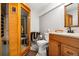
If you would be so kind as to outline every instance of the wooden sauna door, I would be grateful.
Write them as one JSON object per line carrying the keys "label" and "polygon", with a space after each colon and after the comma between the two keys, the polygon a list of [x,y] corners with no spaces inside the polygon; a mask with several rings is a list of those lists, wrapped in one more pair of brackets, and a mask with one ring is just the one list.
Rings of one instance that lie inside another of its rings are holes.
{"label": "wooden sauna door", "polygon": [[[26,4],[21,4],[21,41],[20,39],[21,43],[21,55],[24,55],[28,53],[30,49],[30,11]],[[24,38],[24,39],[23,40],[23,38]],[[26,43],[23,43],[24,42]]]}
{"label": "wooden sauna door", "polygon": [[[28,51],[30,49],[30,13],[29,8],[27,8],[27,6],[23,4],[19,3],[9,3],[8,6],[8,12],[9,16],[8,14],[9,18],[9,22],[8,20],[9,24],[9,55],[11,56],[24,55],[25,52],[26,54],[26,50]],[[21,49],[21,8],[23,8],[28,14],[27,20],[28,18],[27,22],[28,22],[26,26],[28,26],[27,32],[28,36],[28,46],[27,46],[26,45],[26,49],[25,48],[22,52]],[[28,49],[27,47],[29,47]]]}

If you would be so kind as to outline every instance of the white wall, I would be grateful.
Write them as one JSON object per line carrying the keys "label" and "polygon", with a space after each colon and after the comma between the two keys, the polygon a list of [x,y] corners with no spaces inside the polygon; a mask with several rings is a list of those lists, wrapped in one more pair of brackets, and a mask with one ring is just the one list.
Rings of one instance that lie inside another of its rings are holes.
{"label": "white wall", "polygon": [[42,25],[38,23],[40,23],[39,20],[39,16],[42,15],[47,12],[53,8],[54,8],[60,4],[61,3],[56,3],[52,4],[52,3],[48,6],[49,7],[43,10],[40,11],[42,12],[36,12],[38,11],[34,10],[34,8],[30,6],[31,10],[31,32],[39,32],[40,28],[38,28]]}
{"label": "white wall", "polygon": [[[59,4],[55,3],[56,4],[51,4],[48,6],[46,6],[48,7],[40,12],[40,13],[34,10],[35,9],[30,7],[31,9],[31,32],[37,32],[42,31],[40,32],[45,32],[49,29],[52,31],[56,29],[65,29],[64,26],[64,5]],[[79,32],[79,28],[72,28],[76,31],[74,32]],[[58,7],[58,5],[59,5],[59,6]],[[61,6],[60,7],[60,5],[61,5]],[[39,18],[39,16],[40,16],[40,17]]]}
{"label": "white wall", "polygon": [[38,16],[39,13],[33,9],[31,7],[31,32],[39,32],[39,14]]}
{"label": "white wall", "polygon": [[49,29],[52,31],[56,29],[64,28],[63,24],[64,26],[64,19],[63,21],[64,17],[64,10],[63,5],[61,6],[57,8],[56,8],[48,13],[42,16],[40,16],[40,22],[41,26],[40,24],[40,30],[41,32],[45,32]]}
{"label": "white wall", "polygon": [[[60,6],[54,9],[53,9],[49,12],[44,15],[40,16],[40,32],[46,32],[49,28],[51,32],[52,31],[53,31],[57,29],[66,29],[64,26],[64,5],[66,4],[64,4]],[[74,31],[78,33],[79,31],[79,27],[76,27],[72,29],[76,30]],[[49,7],[48,8],[49,10]]]}

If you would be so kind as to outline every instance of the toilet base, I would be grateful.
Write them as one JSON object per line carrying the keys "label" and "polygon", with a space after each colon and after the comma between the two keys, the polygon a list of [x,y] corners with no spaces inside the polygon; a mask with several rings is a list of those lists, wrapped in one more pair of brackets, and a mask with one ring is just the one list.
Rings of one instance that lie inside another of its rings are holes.
{"label": "toilet base", "polygon": [[46,48],[48,47],[48,42],[44,40],[39,40],[41,41],[37,41],[38,47],[38,54],[36,55],[41,56],[46,56],[47,54]]}
{"label": "toilet base", "polygon": [[36,56],[46,56],[47,54],[46,49],[42,50],[39,50]]}

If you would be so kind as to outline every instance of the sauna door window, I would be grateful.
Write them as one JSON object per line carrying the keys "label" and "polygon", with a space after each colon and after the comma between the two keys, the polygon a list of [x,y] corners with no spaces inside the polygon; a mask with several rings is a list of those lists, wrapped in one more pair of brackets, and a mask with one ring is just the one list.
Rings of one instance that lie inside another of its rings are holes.
{"label": "sauna door window", "polygon": [[28,45],[27,40],[28,40],[27,35],[27,17],[28,15],[26,11],[22,8],[21,9],[21,47],[22,49],[26,47]]}

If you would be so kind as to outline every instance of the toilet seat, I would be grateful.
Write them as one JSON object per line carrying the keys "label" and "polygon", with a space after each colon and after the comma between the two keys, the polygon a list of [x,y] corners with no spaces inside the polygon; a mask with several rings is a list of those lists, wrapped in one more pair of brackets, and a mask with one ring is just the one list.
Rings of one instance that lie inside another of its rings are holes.
{"label": "toilet seat", "polygon": [[46,43],[48,43],[48,41],[44,40],[38,40],[37,42],[38,46],[39,44],[42,45]]}

